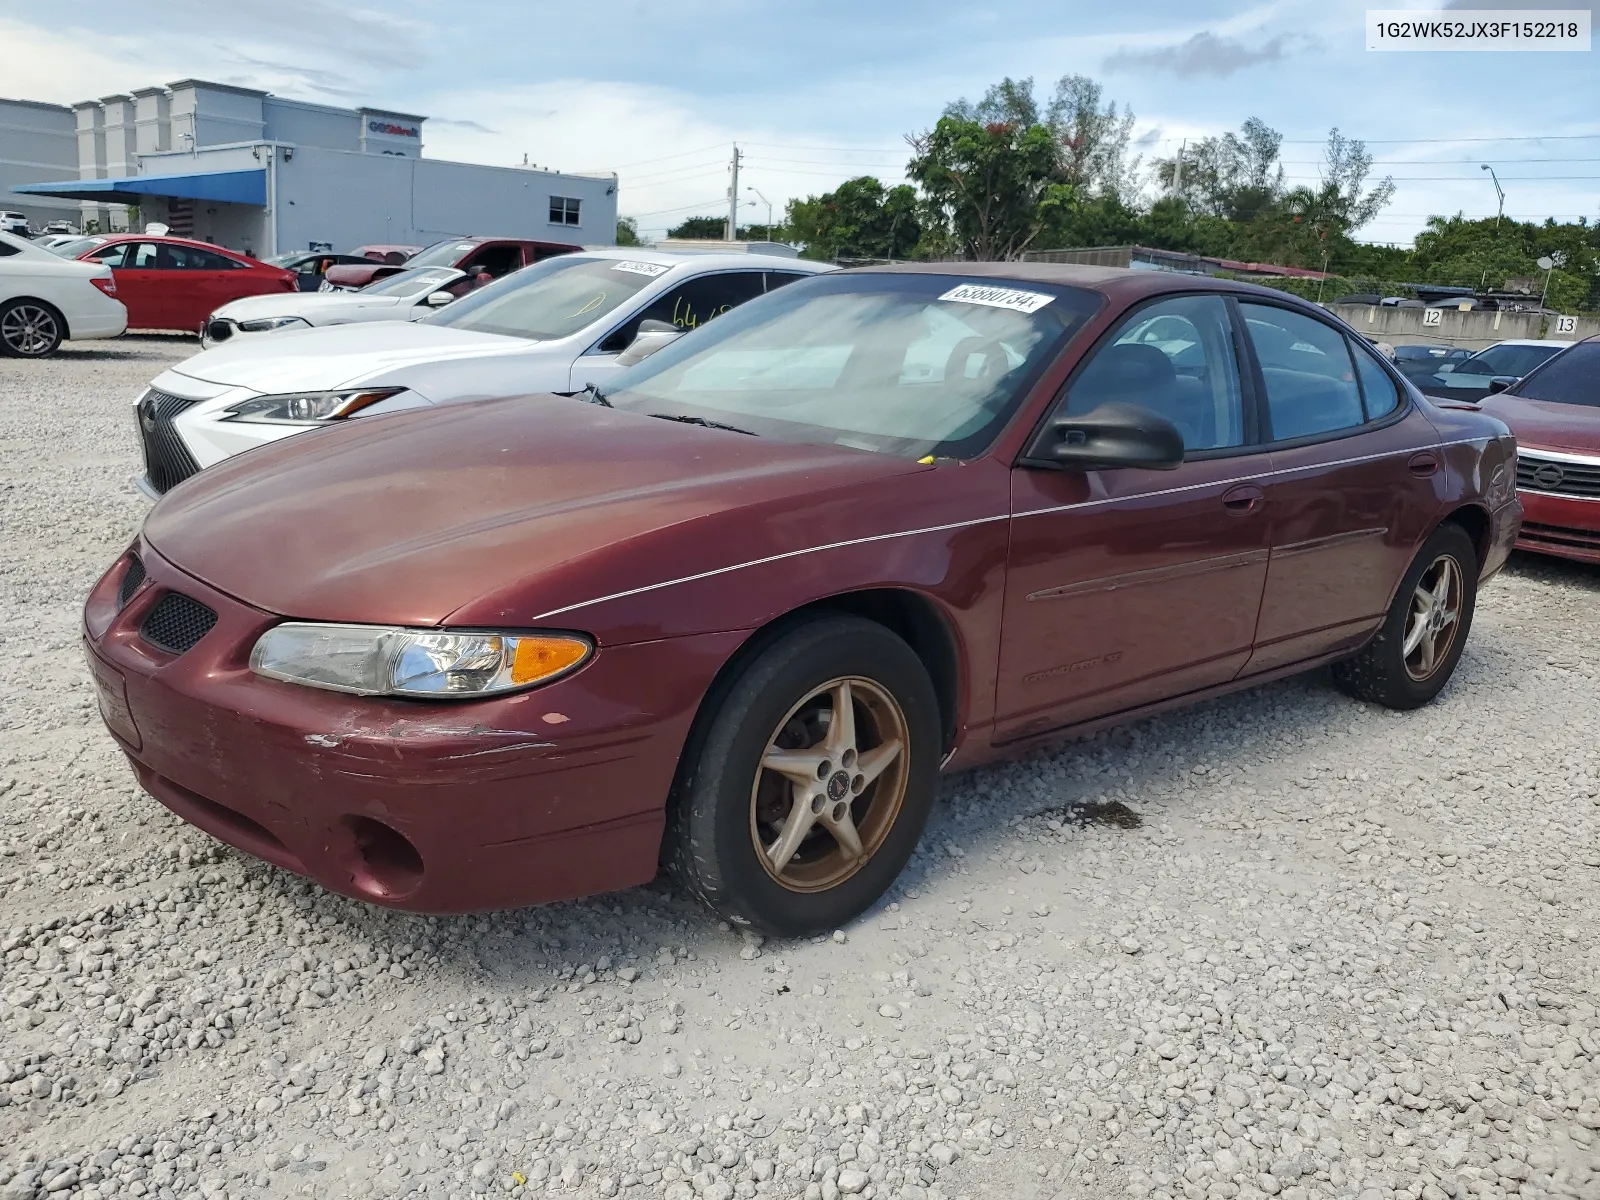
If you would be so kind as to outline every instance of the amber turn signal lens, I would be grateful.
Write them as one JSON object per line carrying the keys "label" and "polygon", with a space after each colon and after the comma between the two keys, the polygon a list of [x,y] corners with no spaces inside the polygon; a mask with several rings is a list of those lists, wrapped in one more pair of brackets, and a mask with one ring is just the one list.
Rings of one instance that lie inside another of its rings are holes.
{"label": "amber turn signal lens", "polygon": [[583,660],[590,651],[589,643],[576,638],[552,636],[520,636],[515,639],[516,644],[511,667],[511,682],[516,685],[529,684],[566,670]]}

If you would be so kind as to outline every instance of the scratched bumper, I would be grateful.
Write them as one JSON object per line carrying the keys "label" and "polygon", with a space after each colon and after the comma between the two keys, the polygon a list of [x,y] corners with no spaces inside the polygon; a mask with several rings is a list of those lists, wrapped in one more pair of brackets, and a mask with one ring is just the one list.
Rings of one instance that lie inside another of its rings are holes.
{"label": "scratched bumper", "polygon": [[[140,546],[148,578],[119,612],[116,595],[127,560],[120,560],[95,587],[84,608],[84,640],[105,723],[131,761],[141,785],[176,814],[219,839],[345,895],[411,911],[445,913],[516,907],[637,885],[655,874],[667,792],[694,711],[716,669],[741,638],[725,634],[602,648],[588,667],[548,687],[489,701],[435,704],[355,697],[263,679],[247,670],[250,647],[277,618],[215,591]],[[217,611],[217,624],[186,653],[173,657],[144,641],[137,630],[150,610],[168,591],[180,591]]]}

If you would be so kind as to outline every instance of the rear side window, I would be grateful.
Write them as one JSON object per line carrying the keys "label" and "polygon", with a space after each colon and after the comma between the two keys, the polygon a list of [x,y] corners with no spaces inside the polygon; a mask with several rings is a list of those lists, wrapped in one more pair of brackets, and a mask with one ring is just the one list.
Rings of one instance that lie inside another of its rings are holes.
{"label": "rear side window", "polygon": [[1358,342],[1351,342],[1368,421],[1375,420],[1388,415],[1399,406],[1400,398],[1396,384],[1380,364],[1375,354],[1366,346]]}
{"label": "rear side window", "polygon": [[1267,396],[1272,440],[1289,440],[1359,427],[1366,419],[1349,345],[1339,331],[1303,314],[1274,306],[1242,302],[1240,306],[1261,368]]}
{"label": "rear side window", "polygon": [[608,336],[599,348],[604,352],[620,352],[633,341],[642,320],[656,320],[670,323],[684,330],[693,329],[764,293],[763,273],[752,271],[733,271],[690,279],[657,299],[623,326]]}
{"label": "rear side window", "polygon": [[1600,341],[1588,341],[1578,344],[1555,357],[1515,389],[1515,394],[1526,398],[1556,403],[1600,407]]}

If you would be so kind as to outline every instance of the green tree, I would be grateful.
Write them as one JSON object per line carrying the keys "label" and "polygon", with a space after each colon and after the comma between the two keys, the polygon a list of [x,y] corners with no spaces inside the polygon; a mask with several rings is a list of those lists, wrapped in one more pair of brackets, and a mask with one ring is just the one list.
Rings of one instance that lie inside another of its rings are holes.
{"label": "green tree", "polygon": [[840,258],[910,258],[922,237],[915,190],[907,184],[887,189],[878,179],[865,175],[845,182],[832,192],[788,202],[785,224],[788,235],[805,246],[805,257],[827,262]]}
{"label": "green tree", "polygon": [[1180,174],[1178,157],[1155,160],[1154,179],[1167,192],[1176,195],[1194,210],[1236,222],[1249,222],[1262,214],[1282,198],[1284,174],[1279,158],[1283,136],[1254,116],[1245,121],[1239,132],[1204,138],[1182,151],[1182,169]]}
{"label": "green tree", "polygon": [[910,139],[915,152],[906,173],[922,187],[925,249],[932,253],[984,261],[1013,259],[1029,248],[1056,211],[1075,202],[1077,189],[1058,182],[1056,146],[1048,128],[1038,124],[1024,127],[1007,121],[985,123],[963,117],[944,116],[933,129]]}
{"label": "green tree", "polygon": [[693,216],[684,220],[677,226],[668,230],[667,237],[677,239],[711,239],[720,240],[726,237],[726,222],[724,218],[709,216]]}
{"label": "green tree", "polygon": [[640,246],[641,242],[638,232],[637,218],[631,217],[622,217],[617,220],[616,231],[616,245],[621,246]]}

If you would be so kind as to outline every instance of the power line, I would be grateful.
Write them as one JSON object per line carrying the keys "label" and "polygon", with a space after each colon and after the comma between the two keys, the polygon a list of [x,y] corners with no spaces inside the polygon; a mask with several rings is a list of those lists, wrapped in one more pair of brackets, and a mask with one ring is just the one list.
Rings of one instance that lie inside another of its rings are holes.
{"label": "power line", "polygon": [[722,148],[722,143],[693,150],[672,154],[607,168],[607,170],[620,172],[622,170],[637,166],[705,153]]}
{"label": "power line", "polygon": [[[1600,139],[1600,132],[1594,133],[1555,135],[1512,135],[1497,137],[1425,138],[1350,139],[1368,145],[1393,144],[1403,145],[1420,144],[1447,144],[1529,142]],[[1326,145],[1327,138],[1310,139],[1282,139],[1280,145]],[[1168,145],[1185,139],[1164,138],[1153,144]]]}

